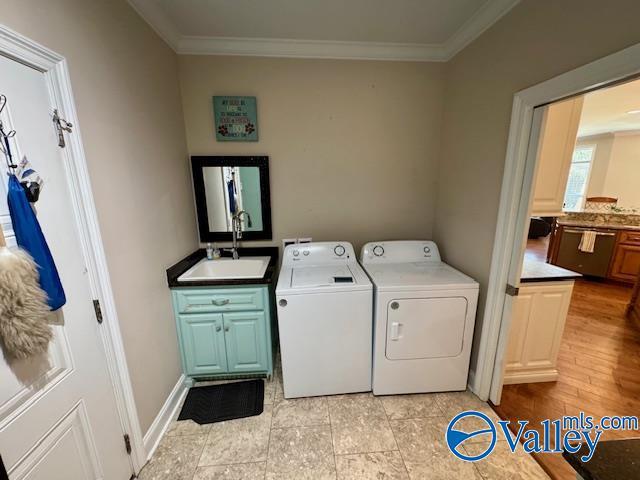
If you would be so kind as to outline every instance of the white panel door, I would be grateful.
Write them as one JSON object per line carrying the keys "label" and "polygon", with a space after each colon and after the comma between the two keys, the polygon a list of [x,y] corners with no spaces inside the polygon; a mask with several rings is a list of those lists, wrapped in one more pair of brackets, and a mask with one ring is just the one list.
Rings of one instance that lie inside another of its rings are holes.
{"label": "white panel door", "polygon": [[[0,355],[0,452],[11,479],[46,480],[87,480],[91,479],[126,480],[131,477],[132,466],[124,444],[121,423],[92,304],[92,296],[64,161],[59,149],[51,118],[53,106],[44,74],[0,55],[0,92],[8,97],[8,105],[2,117],[6,127],[17,130],[16,141],[12,145],[16,159],[25,154],[45,180],[44,189],[37,204],[38,217],[56,262],[67,297],[67,304],[52,316],[55,336],[48,355],[26,361],[12,361]],[[0,182],[4,184],[0,193],[0,222],[8,229],[6,198],[6,164],[2,157]]]}
{"label": "white panel door", "polygon": [[388,305],[387,316],[387,332],[386,357],[390,360],[405,360],[450,357],[458,356],[462,352],[467,305],[467,300],[463,297],[442,297],[440,298],[400,299],[391,301]]}

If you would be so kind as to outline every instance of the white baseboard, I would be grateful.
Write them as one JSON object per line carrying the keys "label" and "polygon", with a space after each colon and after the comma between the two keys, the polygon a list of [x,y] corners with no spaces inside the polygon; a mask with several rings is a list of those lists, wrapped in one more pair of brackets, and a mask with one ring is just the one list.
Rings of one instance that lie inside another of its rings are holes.
{"label": "white baseboard", "polygon": [[514,371],[505,373],[504,380],[504,385],[527,383],[549,382],[558,380],[559,374],[557,369],[545,369],[547,370],[527,371]]}
{"label": "white baseboard", "polygon": [[184,399],[188,390],[185,375],[181,375],[158,414],[151,425],[149,429],[144,436],[143,440],[147,461],[151,458],[166,431],[169,427]]}

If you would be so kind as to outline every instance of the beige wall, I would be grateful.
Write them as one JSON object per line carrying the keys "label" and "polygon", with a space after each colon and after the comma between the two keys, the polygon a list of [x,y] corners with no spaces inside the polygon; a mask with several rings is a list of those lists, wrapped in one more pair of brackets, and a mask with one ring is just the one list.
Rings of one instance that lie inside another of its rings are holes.
{"label": "beige wall", "polygon": [[587,197],[598,196],[606,196],[604,193],[606,180],[614,138],[613,135],[608,134],[595,137],[578,138],[575,146],[586,146],[595,145],[596,148],[592,160],[590,175],[586,195]]}
{"label": "beige wall", "polygon": [[640,157],[640,135],[633,135],[622,133],[583,138],[578,141],[578,145],[595,145],[596,149],[592,165],[588,188],[588,196],[605,196],[618,198],[618,206],[628,208],[640,208],[640,202]]}
{"label": "beige wall", "polygon": [[619,0],[613,3],[596,0],[524,0],[447,64],[447,87],[438,182],[437,205],[433,237],[442,246],[445,259],[481,282],[481,293],[476,333],[480,333],[490,266],[513,95],[517,91],[536,84],[640,41],[637,19],[640,15],[640,3],[635,0]]}
{"label": "beige wall", "polygon": [[[266,154],[270,156],[270,168],[274,241],[290,237],[311,237],[315,240],[350,240],[359,248],[364,242],[380,239],[427,238],[431,237],[434,212],[436,168],[444,85],[444,64],[311,60],[208,56],[179,56],[180,74],[189,154]],[[220,143],[215,140],[213,122],[212,95],[256,95],[258,107],[259,143]]]}
{"label": "beige wall", "polygon": [[0,10],[0,22],[67,57],[103,237],[138,411],[143,432],[148,428],[180,375],[175,329],[164,269],[195,248],[196,241],[181,103],[178,84],[176,56],[137,15],[124,0],[102,2],[79,0],[59,0],[52,2],[37,0],[3,0]]}

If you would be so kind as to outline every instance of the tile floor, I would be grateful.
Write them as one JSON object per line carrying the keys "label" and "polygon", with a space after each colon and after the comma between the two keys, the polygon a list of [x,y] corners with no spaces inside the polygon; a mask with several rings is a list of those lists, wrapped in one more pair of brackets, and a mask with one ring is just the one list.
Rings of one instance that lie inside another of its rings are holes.
{"label": "tile floor", "polygon": [[[199,425],[191,421],[174,422],[150,461],[140,473],[140,480],[260,480],[387,479],[454,479],[477,480],[502,479],[547,479],[547,475],[528,454],[510,454],[503,441],[487,459],[472,464],[458,460],[449,452],[444,440],[444,432],[450,419],[462,410],[471,408],[482,411],[497,419],[490,407],[468,392],[375,397],[369,393],[285,400],[280,376],[277,371],[272,381],[265,382],[265,411],[259,416],[205,425]],[[469,452],[482,448],[481,442],[463,447]]]}

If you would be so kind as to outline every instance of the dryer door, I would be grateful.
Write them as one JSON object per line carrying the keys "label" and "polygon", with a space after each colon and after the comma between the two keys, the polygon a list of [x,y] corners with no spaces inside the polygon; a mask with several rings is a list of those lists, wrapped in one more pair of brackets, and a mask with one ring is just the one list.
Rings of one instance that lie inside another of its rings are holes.
{"label": "dryer door", "polygon": [[387,330],[386,357],[390,360],[402,360],[453,357],[457,356],[462,352],[467,305],[467,299],[463,297],[446,297],[442,298],[400,299],[390,301],[387,307]]}

